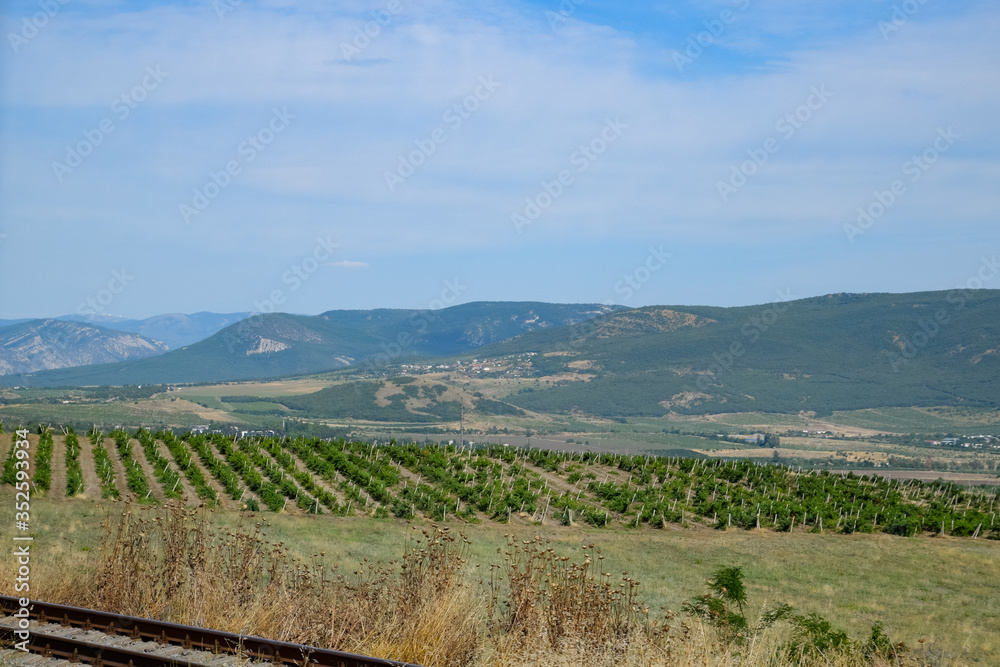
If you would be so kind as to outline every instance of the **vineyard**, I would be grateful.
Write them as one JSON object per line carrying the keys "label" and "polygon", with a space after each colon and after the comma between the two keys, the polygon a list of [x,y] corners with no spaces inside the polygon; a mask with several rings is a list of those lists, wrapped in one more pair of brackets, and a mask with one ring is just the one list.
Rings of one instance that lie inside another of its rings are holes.
{"label": "vineyard", "polygon": [[[306,438],[235,438],[222,435],[118,430],[106,434],[93,430],[84,441],[69,427],[60,433],[45,429],[32,437],[34,491],[53,497],[103,499],[129,497],[140,503],[161,503],[172,499],[192,505],[207,504],[232,510],[428,519],[435,521],[563,524],[624,529],[700,526],[727,529],[861,533],[879,532],[902,536],[933,534],[1000,539],[996,489],[971,489],[944,482],[926,483],[802,470],[744,461],[622,455],[611,453],[568,453],[494,445],[479,447],[395,442],[382,443]],[[16,459],[8,437],[3,439],[1,484],[14,484]]]}

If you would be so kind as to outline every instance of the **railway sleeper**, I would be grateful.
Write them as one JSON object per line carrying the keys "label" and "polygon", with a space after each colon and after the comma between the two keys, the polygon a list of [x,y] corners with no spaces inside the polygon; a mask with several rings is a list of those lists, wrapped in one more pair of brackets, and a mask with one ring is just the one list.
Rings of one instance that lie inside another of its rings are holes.
{"label": "railway sleeper", "polygon": [[[81,663],[102,667],[148,667],[176,665],[216,667],[272,667],[270,662],[245,660],[230,654],[219,654],[186,648],[176,644],[162,644],[156,641],[136,641],[127,636],[107,634],[94,630],[86,630],[49,623],[44,625],[32,619],[29,624],[31,653],[10,649],[4,652],[5,664],[15,664],[21,667],[61,667]],[[0,633],[3,643],[8,646],[14,643],[10,636],[19,619],[9,616],[0,618]]]}
{"label": "railway sleeper", "polygon": [[[29,644],[34,653],[30,659],[18,650],[17,664],[34,666],[36,657],[39,661],[49,660],[42,653],[69,664],[82,662],[100,667],[162,667],[178,665],[202,665],[209,667],[419,667],[401,662],[231,633],[38,601],[32,601],[29,625]],[[21,619],[10,615],[0,617],[0,649],[13,648]],[[12,614],[21,607],[17,598],[0,595],[0,613]]]}

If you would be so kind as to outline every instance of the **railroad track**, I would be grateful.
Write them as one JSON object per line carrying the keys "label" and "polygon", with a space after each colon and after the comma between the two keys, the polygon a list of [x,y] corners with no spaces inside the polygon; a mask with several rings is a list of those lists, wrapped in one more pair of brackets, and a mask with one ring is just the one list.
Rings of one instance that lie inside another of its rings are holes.
{"label": "railroad track", "polygon": [[[235,667],[239,665],[272,665],[276,667],[419,667],[411,664],[314,647],[100,611],[32,600],[29,610],[30,621],[28,646],[30,653],[57,660],[94,665],[98,667],[163,667],[179,665],[203,665],[207,667]],[[17,597],[0,596],[0,645],[4,650],[0,655],[0,664],[17,664],[23,662],[24,653],[14,649],[18,619],[12,615],[21,608]],[[40,665],[34,658],[30,665]]]}

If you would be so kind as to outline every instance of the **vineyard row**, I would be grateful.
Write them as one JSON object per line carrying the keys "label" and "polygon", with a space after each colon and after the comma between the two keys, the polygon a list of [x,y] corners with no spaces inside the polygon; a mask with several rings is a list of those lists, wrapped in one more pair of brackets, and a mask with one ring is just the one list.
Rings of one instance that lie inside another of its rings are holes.
{"label": "vineyard row", "polygon": [[[133,498],[146,504],[174,500],[255,511],[412,518],[420,516],[435,520],[560,523],[632,528],[695,524],[726,528],[827,532],[881,532],[908,537],[928,533],[1000,539],[996,489],[970,489],[944,482],[927,483],[803,470],[745,461],[623,455],[610,453],[569,453],[491,445],[483,447],[391,442],[381,444],[310,438],[234,438],[221,435],[117,430],[108,434],[92,431],[85,442],[70,428],[60,435],[48,430],[38,433],[31,469],[35,492],[55,497]],[[18,463],[13,446],[4,458],[0,484],[15,484]],[[59,488],[53,488],[55,456],[61,461]]]}

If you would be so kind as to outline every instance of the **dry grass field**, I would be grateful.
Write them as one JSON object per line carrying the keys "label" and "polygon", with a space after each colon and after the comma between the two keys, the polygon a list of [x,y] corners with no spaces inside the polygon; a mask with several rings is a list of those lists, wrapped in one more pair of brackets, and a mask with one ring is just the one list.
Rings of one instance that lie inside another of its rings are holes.
{"label": "dry grass field", "polygon": [[[865,641],[873,623],[881,623],[892,642],[902,641],[914,650],[904,656],[906,664],[991,665],[1000,663],[1000,568],[1000,544],[986,540],[687,529],[612,531],[563,526],[432,524],[357,517],[260,516],[219,510],[169,510],[107,501],[53,500],[33,499],[32,595],[39,598],[325,645],[431,665],[581,664],[672,665],[871,664],[873,659],[854,652],[799,661],[783,654],[781,647],[794,633],[781,622],[743,645],[727,642],[712,624],[680,613],[684,601],[706,592],[706,582],[720,566],[742,566],[748,590],[748,618],[755,619],[763,607],[785,601],[800,614],[817,613],[858,641]],[[13,559],[0,565],[0,587],[12,591]],[[0,491],[0,507],[14,504],[11,492]],[[544,611],[543,617],[530,616],[524,605]],[[6,521],[0,537],[10,540],[12,529]]]}

